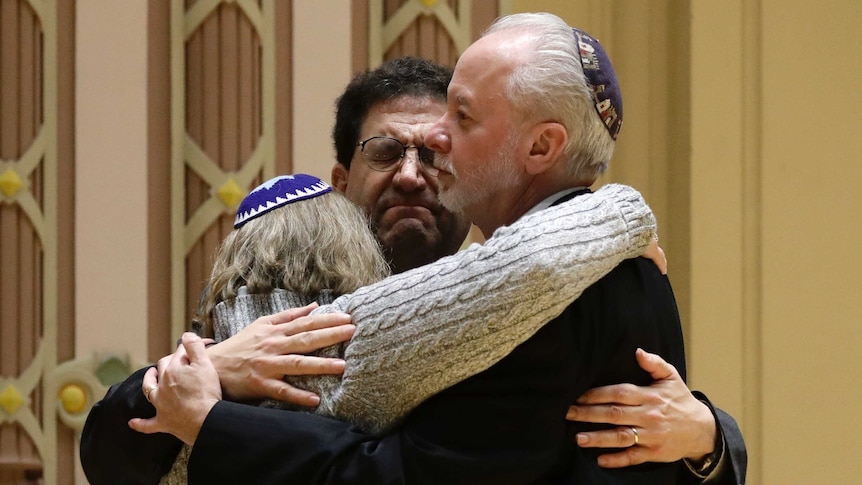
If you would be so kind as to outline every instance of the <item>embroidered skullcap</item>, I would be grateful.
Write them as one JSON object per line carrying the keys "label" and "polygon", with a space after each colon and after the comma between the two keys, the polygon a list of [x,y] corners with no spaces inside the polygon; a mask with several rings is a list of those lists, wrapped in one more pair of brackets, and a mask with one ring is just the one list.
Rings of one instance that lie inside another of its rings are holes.
{"label": "embroidered skullcap", "polygon": [[614,141],[621,128],[623,111],[621,92],[613,67],[605,51],[598,41],[582,30],[573,27],[574,36],[578,44],[583,71],[594,94],[594,102],[596,110]]}
{"label": "embroidered skullcap", "polygon": [[239,228],[247,222],[272,210],[290,203],[319,196],[332,190],[331,186],[318,178],[307,174],[293,174],[295,175],[279,176],[271,179],[260,185],[248,194],[241,203],[237,211],[234,228]]}

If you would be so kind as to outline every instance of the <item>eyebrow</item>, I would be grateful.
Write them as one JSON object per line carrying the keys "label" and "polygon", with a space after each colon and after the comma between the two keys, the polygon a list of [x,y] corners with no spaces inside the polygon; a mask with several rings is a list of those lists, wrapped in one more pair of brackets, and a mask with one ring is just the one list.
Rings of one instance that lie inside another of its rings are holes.
{"label": "eyebrow", "polygon": [[470,103],[469,100],[463,95],[459,94],[455,96],[456,105],[457,104],[463,106],[470,107]]}

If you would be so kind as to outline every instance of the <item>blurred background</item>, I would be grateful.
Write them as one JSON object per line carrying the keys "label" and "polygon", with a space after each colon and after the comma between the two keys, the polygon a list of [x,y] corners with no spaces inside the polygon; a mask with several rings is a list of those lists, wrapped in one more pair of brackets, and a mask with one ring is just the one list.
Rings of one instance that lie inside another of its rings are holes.
{"label": "blurred background", "polygon": [[685,329],[690,383],[739,420],[748,446],[751,484],[857,483],[862,475],[862,324],[862,262],[856,253],[862,234],[862,56],[858,33],[862,25],[862,3],[857,0],[325,0],[146,1],[80,0],[0,0],[0,484],[84,484],[77,460],[77,435],[93,402],[130,371],[169,353],[196,305],[214,247],[230,229],[236,204],[260,181],[280,173],[307,172],[328,180],[334,157],[330,139],[334,101],[354,73],[401,55],[419,55],[450,65],[496,16],[523,11],[550,11],[599,38],[613,60],[624,93],[625,121],[611,169],[602,181],[628,183],[640,189],[656,212]]}

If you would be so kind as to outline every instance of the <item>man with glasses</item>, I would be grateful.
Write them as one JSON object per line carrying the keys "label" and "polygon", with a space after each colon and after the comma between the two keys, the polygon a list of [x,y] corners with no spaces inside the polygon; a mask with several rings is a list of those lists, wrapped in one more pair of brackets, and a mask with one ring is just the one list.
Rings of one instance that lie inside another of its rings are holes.
{"label": "man with glasses", "polygon": [[356,144],[363,154],[368,165],[373,169],[382,172],[387,172],[399,170],[408,149],[416,149],[418,161],[425,172],[435,178],[440,170],[433,166],[435,152],[425,146],[405,145],[399,140],[388,136],[374,136]]}
{"label": "man with glasses", "polygon": [[[433,164],[433,152],[423,144],[429,129],[446,112],[446,94],[452,71],[421,59],[401,58],[354,77],[338,101],[333,135],[337,162],[332,171],[332,184],[365,210],[396,273],[434,261],[457,251],[465,237],[470,223],[442,207],[438,199],[438,170]],[[439,448],[437,460],[441,465],[473,468],[473,472],[486,468],[489,463],[466,463],[443,444],[422,442],[423,430],[450,426],[456,415],[438,415],[421,405],[414,413],[413,425],[382,438],[367,436],[347,424],[308,414],[286,413],[284,426],[270,432],[305,436],[304,449],[286,451],[297,463],[308,457],[300,467],[302,477],[312,484],[315,476],[325,483],[376,483],[391,480],[420,481],[424,473],[420,463],[412,463],[409,456],[417,456],[414,450]],[[100,404],[103,417],[92,418],[83,434],[82,452],[91,457],[83,462],[89,477],[108,476],[121,483],[154,483],[171,465],[181,443],[170,435],[113,435],[106,427],[125,428],[129,418],[153,416],[153,410],[141,393],[141,376],[129,379],[108,403]],[[226,396],[261,397],[261,387],[255,388],[255,382],[278,379],[258,374],[259,368],[251,363],[273,357],[249,352],[239,359],[248,364],[240,368],[221,367],[218,353],[220,345],[209,348]],[[677,408],[674,416],[640,425],[643,436],[664,436],[667,441],[685,442],[697,426],[691,409]],[[688,391],[678,375],[651,388],[637,388],[670,402]],[[603,434],[601,442],[607,448],[631,446],[631,442],[621,443],[613,437],[628,440],[628,426],[623,427],[626,433]],[[654,460],[678,460],[682,455],[651,455]],[[626,405],[634,409],[645,398],[636,396]],[[92,456],[96,448],[109,451],[113,456]],[[258,410],[247,406],[248,417],[236,416],[237,420],[249,419]],[[253,455],[256,443],[243,442]],[[655,367],[669,366],[656,356]],[[493,426],[506,429],[506,422],[494,422]],[[101,446],[93,441],[111,442],[113,446]],[[488,449],[483,452],[492,455],[500,450]],[[674,427],[679,422],[688,423],[685,427]],[[281,347],[283,353],[298,352]],[[714,422],[708,433],[716,433]],[[279,477],[275,471],[267,479]],[[299,401],[308,406],[314,402]]]}
{"label": "man with glasses", "polygon": [[395,274],[438,260],[458,250],[469,230],[469,221],[443,208],[437,197],[437,171],[433,166],[433,152],[425,147],[423,138],[428,128],[444,113],[446,90],[451,74],[451,70],[421,59],[401,58],[356,76],[348,85],[337,103],[333,136],[337,162],[332,171],[332,185],[365,210]]}

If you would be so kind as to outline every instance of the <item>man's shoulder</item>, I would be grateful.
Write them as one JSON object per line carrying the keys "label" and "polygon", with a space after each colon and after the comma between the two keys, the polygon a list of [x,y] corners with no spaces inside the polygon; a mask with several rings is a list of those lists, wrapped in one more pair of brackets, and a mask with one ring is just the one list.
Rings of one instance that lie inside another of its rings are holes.
{"label": "man's shoulder", "polygon": [[637,257],[625,260],[618,265],[606,275],[585,290],[581,297],[577,301],[589,300],[599,295],[616,295],[622,298],[631,298],[646,292],[654,294],[658,290],[671,296],[673,292],[668,277],[662,274],[656,265],[647,258]]}

